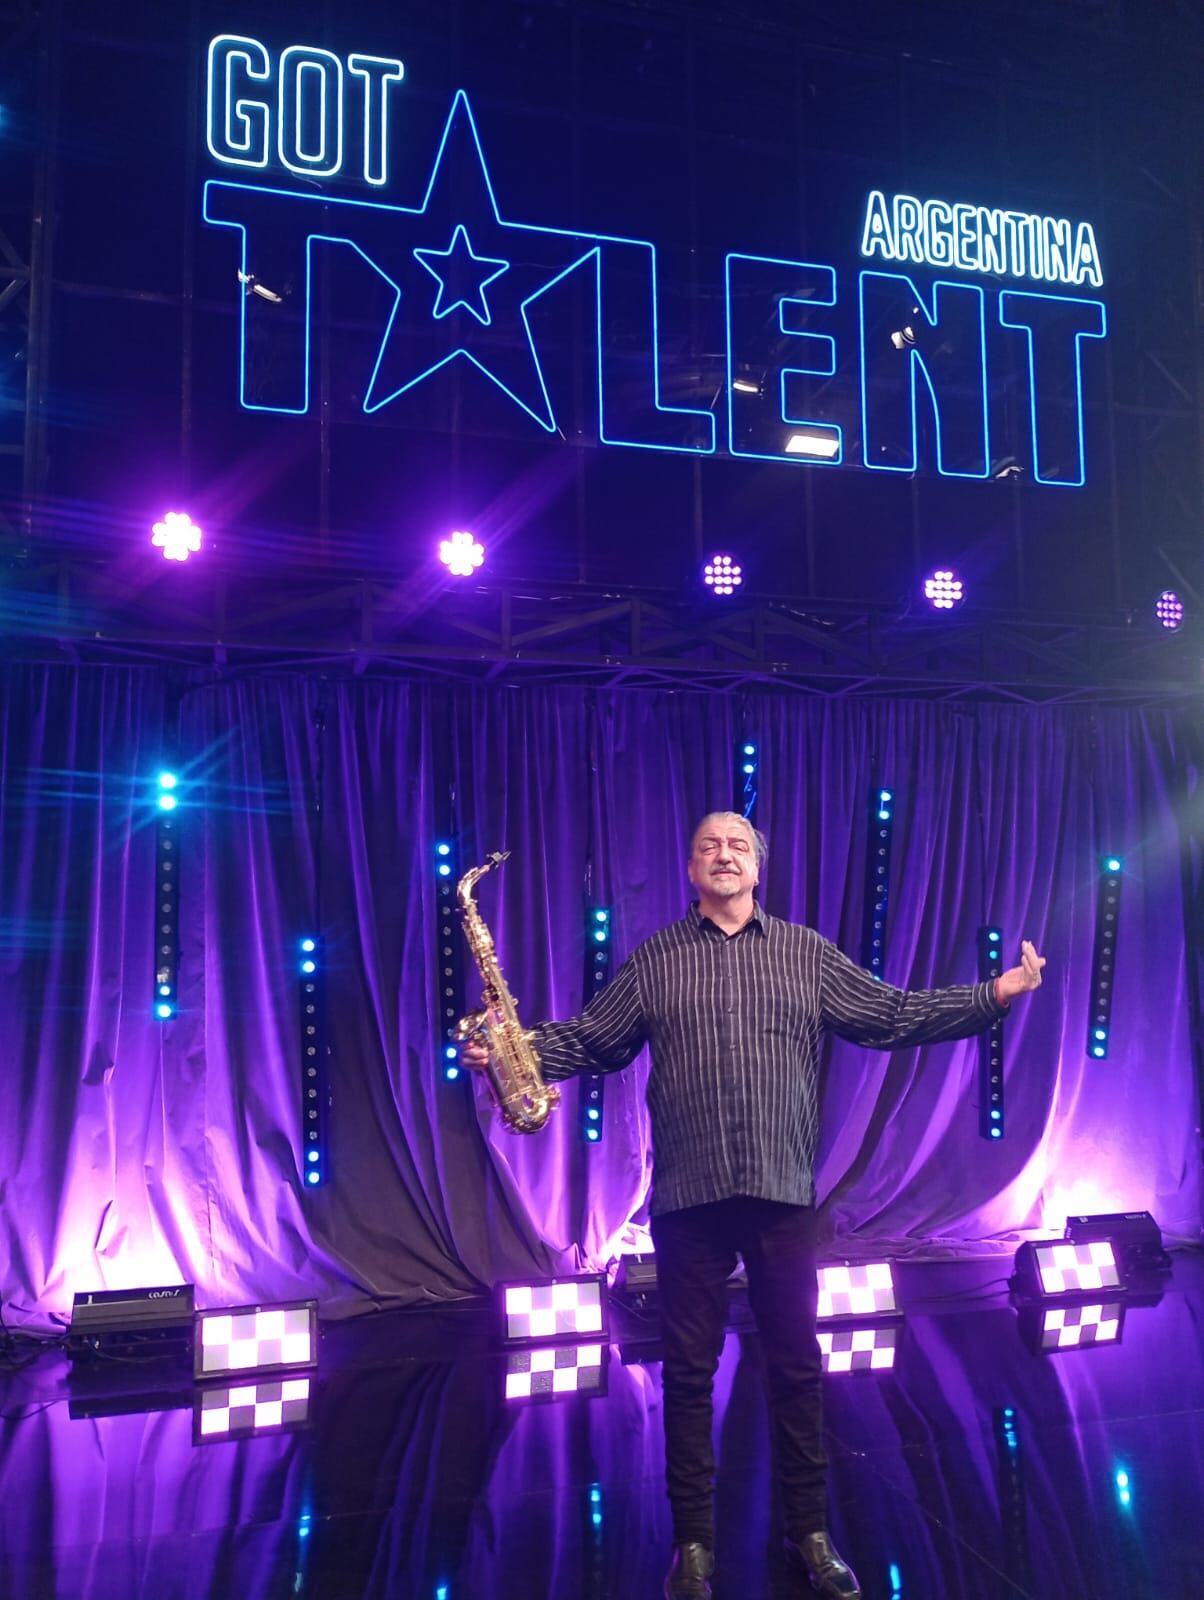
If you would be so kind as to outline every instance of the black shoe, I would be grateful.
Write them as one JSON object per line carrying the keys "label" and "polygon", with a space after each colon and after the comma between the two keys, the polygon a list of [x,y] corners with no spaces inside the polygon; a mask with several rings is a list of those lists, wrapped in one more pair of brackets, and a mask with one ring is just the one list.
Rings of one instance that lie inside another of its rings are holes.
{"label": "black shoe", "polygon": [[675,1544],[671,1566],[665,1580],[664,1593],[666,1600],[711,1600],[712,1591],[709,1580],[714,1570],[714,1559],[710,1550],[698,1541]]}
{"label": "black shoe", "polygon": [[861,1591],[856,1576],[835,1549],[826,1530],[810,1534],[799,1542],[787,1537],[785,1544],[788,1558],[805,1569],[813,1589],[826,1600],[861,1600]]}

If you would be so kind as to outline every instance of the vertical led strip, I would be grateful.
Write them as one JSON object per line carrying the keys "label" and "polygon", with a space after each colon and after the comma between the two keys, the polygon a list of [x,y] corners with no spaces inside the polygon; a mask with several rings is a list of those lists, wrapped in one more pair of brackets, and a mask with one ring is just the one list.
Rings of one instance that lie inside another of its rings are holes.
{"label": "vertical led strip", "polygon": [[[984,1138],[1000,1140],[1004,1135],[1003,1021],[999,1018],[979,1038],[979,1133]],[[1002,931],[999,927],[985,926],[978,929],[978,967],[980,980],[988,981],[1000,976],[1003,970]]]}
{"label": "vertical led strip", "polygon": [[156,833],[154,1014],[157,1020],[165,1023],[176,1016],[178,1007],[179,928],[179,859],[176,811],[178,806],[178,779],[174,772],[162,771],[157,776],[156,792],[157,804]]}
{"label": "vertical led strip", "polygon": [[306,1188],[321,1187],[328,1179],[327,1119],[329,1102],[327,1070],[328,1051],[325,1008],[325,988],[321,944],[316,935],[305,935],[298,942],[298,964],[300,1011],[303,1181]]}
{"label": "vertical led strip", "polygon": [[455,887],[457,880],[455,843],[451,838],[439,838],[434,845],[434,868],[436,887],[436,970],[439,974],[440,1059],[443,1076],[447,1081],[455,1081],[460,1077],[459,1046],[454,1037],[456,1025],[463,1010],[461,954],[461,938],[456,921]]}
{"label": "vertical led strip", "polygon": [[1116,855],[1106,855],[1101,860],[1091,981],[1090,1013],[1087,1040],[1087,1051],[1090,1058],[1100,1061],[1108,1056],[1115,969],[1115,957],[1123,860]]}
{"label": "vertical led strip", "polygon": [[885,933],[890,881],[890,857],[893,826],[894,793],[891,789],[883,787],[872,790],[870,802],[869,848],[867,858],[862,964],[875,979],[882,980],[886,946]]}
{"label": "vertical led strip", "polygon": [[[593,906],[588,909],[585,944],[584,1003],[588,1004],[609,980],[611,960],[611,913],[608,907]],[[600,1144],[604,1125],[604,1074],[591,1074],[580,1075],[579,1100],[582,1136],[588,1144]]]}
{"label": "vertical led strip", "polygon": [[749,739],[738,743],[736,754],[736,783],[737,809],[744,818],[755,825],[759,778],[759,753],[757,744]]}

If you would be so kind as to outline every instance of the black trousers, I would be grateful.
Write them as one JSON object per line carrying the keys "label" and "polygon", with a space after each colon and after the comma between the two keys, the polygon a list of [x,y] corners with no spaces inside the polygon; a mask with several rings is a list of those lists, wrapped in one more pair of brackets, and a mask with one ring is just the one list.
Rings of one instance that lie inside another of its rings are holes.
{"label": "black trousers", "polygon": [[767,1363],[771,1432],[775,1467],[787,1534],[798,1539],[827,1526],[826,1461],[822,1445],[821,1360],[816,1336],[815,1209],[750,1197],[738,1197],[655,1216],[650,1223],[655,1247],[664,1350],[663,1387],[667,1487],[672,1510],[674,1543],[696,1541],[714,1548],[713,1380],[723,1344],[728,1280],[740,1255],[747,1271],[749,1293]]}

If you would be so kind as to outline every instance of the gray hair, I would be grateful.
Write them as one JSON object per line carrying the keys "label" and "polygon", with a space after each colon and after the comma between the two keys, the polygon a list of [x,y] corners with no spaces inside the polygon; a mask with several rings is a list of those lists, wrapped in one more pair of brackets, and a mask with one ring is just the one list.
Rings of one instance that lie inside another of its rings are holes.
{"label": "gray hair", "polygon": [[711,811],[703,816],[695,827],[691,836],[691,854],[698,834],[706,824],[713,821],[738,822],[748,829],[753,843],[758,869],[763,869],[767,860],[768,848],[766,835],[758,829],[741,813],[729,810]]}

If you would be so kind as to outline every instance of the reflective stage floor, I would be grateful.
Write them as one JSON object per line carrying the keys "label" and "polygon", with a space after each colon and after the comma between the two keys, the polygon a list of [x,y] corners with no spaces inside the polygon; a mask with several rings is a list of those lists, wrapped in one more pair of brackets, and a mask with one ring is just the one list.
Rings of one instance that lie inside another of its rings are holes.
{"label": "reflective stage floor", "polygon": [[[0,1379],[0,1593],[8,1600],[283,1600],[287,1596],[387,1600],[656,1600],[669,1544],[653,1319],[619,1317],[599,1365],[587,1358],[574,1377],[594,1390],[535,1401],[506,1397],[506,1359],[490,1345],[490,1319],[480,1307],[374,1315],[324,1329],[319,1373],[290,1430],[234,1440],[199,1434],[189,1384],[131,1364],[74,1377],[56,1352]],[[1010,1261],[901,1266],[898,1276],[905,1317],[891,1367],[824,1379],[835,1540],[859,1573],[867,1600],[954,1600],[958,1597],[1204,1598],[1204,1256],[1178,1253],[1159,1300],[1105,1316],[1105,1342],[1041,1352],[1041,1332],[1022,1324],[1000,1284]],[[779,1561],[758,1343],[737,1304],[717,1380],[718,1496],[716,1600],[802,1595]]]}

